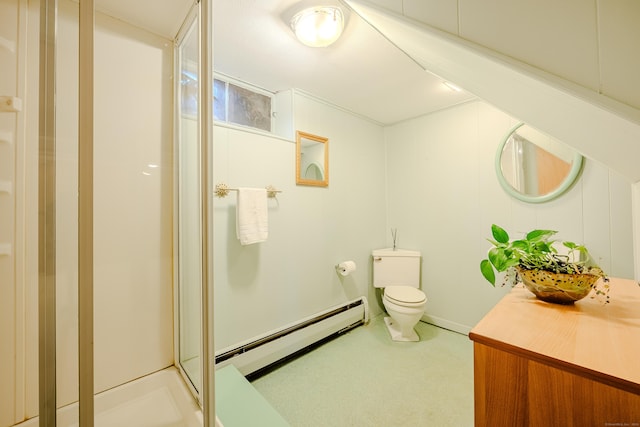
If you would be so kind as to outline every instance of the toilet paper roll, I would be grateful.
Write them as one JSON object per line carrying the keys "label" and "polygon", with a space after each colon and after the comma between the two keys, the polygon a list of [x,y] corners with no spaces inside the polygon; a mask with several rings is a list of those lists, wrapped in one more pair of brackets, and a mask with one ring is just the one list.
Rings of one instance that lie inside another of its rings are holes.
{"label": "toilet paper roll", "polygon": [[356,263],[353,261],[345,261],[341,263],[337,266],[338,273],[339,272],[342,276],[346,276],[355,271],[356,271]]}

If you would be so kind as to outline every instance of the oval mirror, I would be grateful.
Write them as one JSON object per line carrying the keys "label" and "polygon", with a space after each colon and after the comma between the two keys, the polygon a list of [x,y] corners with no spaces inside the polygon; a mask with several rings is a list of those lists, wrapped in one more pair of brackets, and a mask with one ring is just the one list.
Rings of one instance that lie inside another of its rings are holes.
{"label": "oval mirror", "polygon": [[531,203],[539,203],[554,199],[570,188],[580,174],[583,158],[579,153],[561,142],[546,135],[523,123],[518,123],[505,137],[498,148],[495,164],[496,173],[499,181],[504,190],[517,199]]}

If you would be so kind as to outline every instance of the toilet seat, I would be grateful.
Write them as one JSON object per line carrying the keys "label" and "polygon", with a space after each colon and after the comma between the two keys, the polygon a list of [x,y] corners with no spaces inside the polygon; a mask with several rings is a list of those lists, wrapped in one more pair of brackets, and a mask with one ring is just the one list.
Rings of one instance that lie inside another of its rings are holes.
{"label": "toilet seat", "polygon": [[425,294],[419,289],[408,286],[392,286],[385,288],[384,295],[390,302],[398,305],[408,307],[415,307],[423,305],[427,299]]}

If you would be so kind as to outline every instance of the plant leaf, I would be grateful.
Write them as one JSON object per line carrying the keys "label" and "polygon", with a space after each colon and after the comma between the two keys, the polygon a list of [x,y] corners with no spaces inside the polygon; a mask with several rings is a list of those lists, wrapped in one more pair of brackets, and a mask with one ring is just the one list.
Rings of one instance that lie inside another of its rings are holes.
{"label": "plant leaf", "polygon": [[539,242],[535,244],[535,249],[543,253],[554,253],[558,251],[552,246],[546,242]]}
{"label": "plant leaf", "polygon": [[511,246],[515,249],[526,251],[529,248],[530,244],[530,243],[524,240],[516,240],[512,242]]}
{"label": "plant leaf", "polygon": [[500,243],[508,243],[509,239],[509,235],[508,234],[505,230],[498,226],[494,224],[492,224],[491,231],[492,229],[492,234],[495,240]]}
{"label": "plant leaf", "polygon": [[493,248],[489,250],[488,255],[489,260],[494,267],[498,271],[503,271],[506,269],[505,264],[508,258],[509,258],[504,249],[497,248]]}
{"label": "plant leaf", "polygon": [[504,247],[507,246],[503,243],[501,243],[491,239],[485,239],[488,241],[493,245],[496,247]]}
{"label": "plant leaf", "polygon": [[489,260],[485,259],[481,261],[480,266],[481,271],[486,280],[489,281],[495,288],[495,275],[494,270]]}
{"label": "plant leaf", "polygon": [[518,259],[512,258],[505,261],[505,270],[509,268],[517,266],[520,262],[520,260]]}
{"label": "plant leaf", "polygon": [[549,230],[533,230],[526,234],[526,239],[530,241],[537,241],[541,240],[544,241],[551,237],[552,236],[557,233],[557,231]]}

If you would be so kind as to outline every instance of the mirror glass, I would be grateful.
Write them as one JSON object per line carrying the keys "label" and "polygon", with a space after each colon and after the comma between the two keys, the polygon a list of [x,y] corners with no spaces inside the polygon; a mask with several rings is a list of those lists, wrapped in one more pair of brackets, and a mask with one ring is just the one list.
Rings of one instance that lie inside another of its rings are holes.
{"label": "mirror glass", "polygon": [[296,184],[300,185],[321,186],[325,187],[328,186],[328,174],[329,170],[328,153],[328,139],[323,137],[299,131],[296,131]]}
{"label": "mirror glass", "polygon": [[576,180],[580,172],[582,164],[582,156],[574,150],[561,142],[544,134],[521,122],[510,130],[498,148],[495,167],[499,182],[509,194],[523,201],[534,203],[548,201],[564,193]]}

